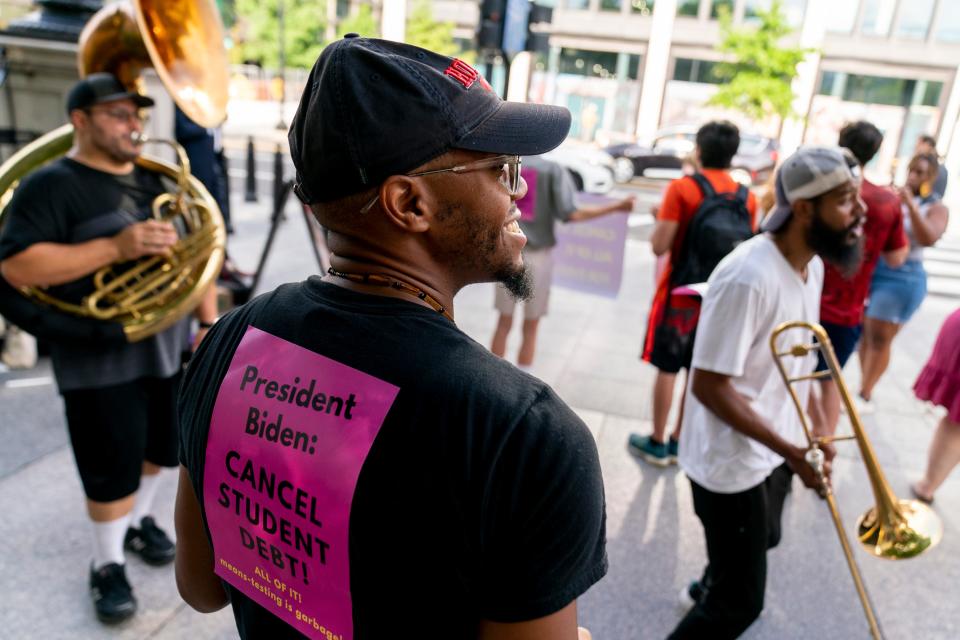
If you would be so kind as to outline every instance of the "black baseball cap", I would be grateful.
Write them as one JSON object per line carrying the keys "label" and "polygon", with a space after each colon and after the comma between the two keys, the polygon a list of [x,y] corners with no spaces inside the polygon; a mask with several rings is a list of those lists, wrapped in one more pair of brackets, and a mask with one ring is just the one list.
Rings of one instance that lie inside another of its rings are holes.
{"label": "black baseball cap", "polygon": [[131,99],[139,107],[151,107],[155,104],[152,99],[134,91],[129,91],[113,74],[101,72],[91,74],[77,82],[69,91],[66,102],[66,110],[68,114],[76,109],[85,109],[97,104],[123,99]]}
{"label": "black baseball cap", "polygon": [[407,44],[350,35],[325,47],[312,69],[288,134],[290,150],[297,173],[295,191],[304,203],[327,202],[367,190],[393,175],[404,174],[453,148],[501,154],[538,155],[557,147],[566,137],[572,120],[567,108],[547,105],[507,102],[500,99],[480,74],[465,62]]}

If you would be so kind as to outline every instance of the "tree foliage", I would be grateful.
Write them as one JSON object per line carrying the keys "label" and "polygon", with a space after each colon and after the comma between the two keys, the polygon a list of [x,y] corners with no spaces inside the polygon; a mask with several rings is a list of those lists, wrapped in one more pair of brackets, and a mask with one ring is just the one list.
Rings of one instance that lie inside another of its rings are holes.
{"label": "tree foliage", "polygon": [[[230,34],[235,45],[231,53],[232,62],[254,61],[268,68],[279,68],[279,30],[277,14],[280,0],[221,0],[225,6],[224,14],[231,13],[236,19]],[[285,33],[286,63],[288,67],[310,68],[326,44],[324,37],[327,0],[283,0],[285,15]],[[458,55],[459,49],[453,37],[454,23],[434,21],[429,0],[417,0],[406,22],[406,42],[448,55]],[[351,31],[365,37],[380,37],[380,27],[370,3],[363,3],[353,13],[339,21],[336,32],[339,39]]]}
{"label": "tree foliage", "polygon": [[[234,27],[233,40],[235,44],[231,56],[234,62],[254,61],[268,68],[279,68],[279,23],[278,18],[279,0],[235,0],[236,23]],[[284,14],[284,46],[287,67],[310,68],[322,50],[325,24],[325,0],[283,0]]]}
{"label": "tree foliage", "polygon": [[454,24],[450,22],[438,22],[434,20],[431,6],[428,0],[417,0],[407,20],[405,41],[410,44],[452,57],[459,53],[459,48],[453,38]]}
{"label": "tree foliage", "polygon": [[380,30],[376,19],[373,14],[372,9],[370,4],[362,4],[356,12],[346,17],[338,23],[337,34],[338,39],[343,37],[346,33],[356,33],[363,37],[380,37]]}
{"label": "tree foliage", "polygon": [[782,10],[781,0],[774,0],[769,11],[757,10],[758,25],[733,29],[730,11],[725,7],[721,8],[720,19],[722,39],[717,49],[726,55],[726,60],[714,67],[714,75],[723,82],[708,104],[736,109],[755,119],[760,120],[774,114],[783,119],[794,114],[791,83],[797,72],[797,66],[813,49],[780,46],[781,39],[792,31]]}

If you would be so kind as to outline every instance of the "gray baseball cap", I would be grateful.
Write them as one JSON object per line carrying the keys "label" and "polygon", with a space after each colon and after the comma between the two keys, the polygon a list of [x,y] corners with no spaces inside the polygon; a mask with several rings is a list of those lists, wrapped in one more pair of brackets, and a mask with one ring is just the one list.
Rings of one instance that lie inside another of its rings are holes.
{"label": "gray baseball cap", "polygon": [[775,182],[776,205],[764,220],[761,226],[762,231],[776,231],[784,225],[792,214],[792,204],[798,200],[815,198],[847,182],[859,183],[860,177],[860,167],[855,157],[846,149],[841,147],[815,146],[802,147],[785,160],[777,172]]}

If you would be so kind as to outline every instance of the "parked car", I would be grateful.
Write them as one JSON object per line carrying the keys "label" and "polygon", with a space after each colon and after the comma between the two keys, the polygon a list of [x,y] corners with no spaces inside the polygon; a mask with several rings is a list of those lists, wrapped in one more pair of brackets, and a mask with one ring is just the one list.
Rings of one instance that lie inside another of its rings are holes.
{"label": "parked car", "polygon": [[[615,158],[615,162],[623,169],[629,164],[636,176],[643,176],[649,171],[651,177],[679,177],[683,158],[694,154],[697,127],[684,125],[660,130],[649,147],[633,143],[622,143],[609,146],[604,150]],[[741,133],[741,142],[737,153],[732,160],[731,174],[739,182],[750,185],[764,182],[775,167],[778,157],[778,143],[773,139],[749,133]]]}
{"label": "parked car", "polygon": [[[557,163],[566,168],[571,175],[578,191],[599,194],[605,194],[613,188],[615,180],[616,164],[614,158],[604,151],[584,145],[573,143],[565,143],[543,156]],[[632,177],[632,173],[623,181],[628,181]]]}

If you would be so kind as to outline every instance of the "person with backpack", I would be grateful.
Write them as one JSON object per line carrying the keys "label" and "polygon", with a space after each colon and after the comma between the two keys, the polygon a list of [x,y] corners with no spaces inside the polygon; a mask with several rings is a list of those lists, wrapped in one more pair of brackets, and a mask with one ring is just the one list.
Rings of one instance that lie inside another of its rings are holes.
{"label": "person with backpack", "polygon": [[631,434],[628,440],[630,451],[653,464],[663,467],[676,462],[683,404],[669,441],[665,439],[667,419],[671,408],[677,374],[681,368],[689,369],[700,304],[699,297],[677,289],[685,285],[705,282],[718,262],[738,244],[752,236],[756,227],[756,196],[730,176],[729,169],[740,143],[739,128],[727,121],[714,121],[701,126],[696,135],[696,155],[699,171],[671,182],[664,195],[650,241],[654,254],[660,256],[669,252],[668,264],[661,274],[651,307],[641,358],[656,367],[658,371],[653,390],[653,431],[651,435]]}

